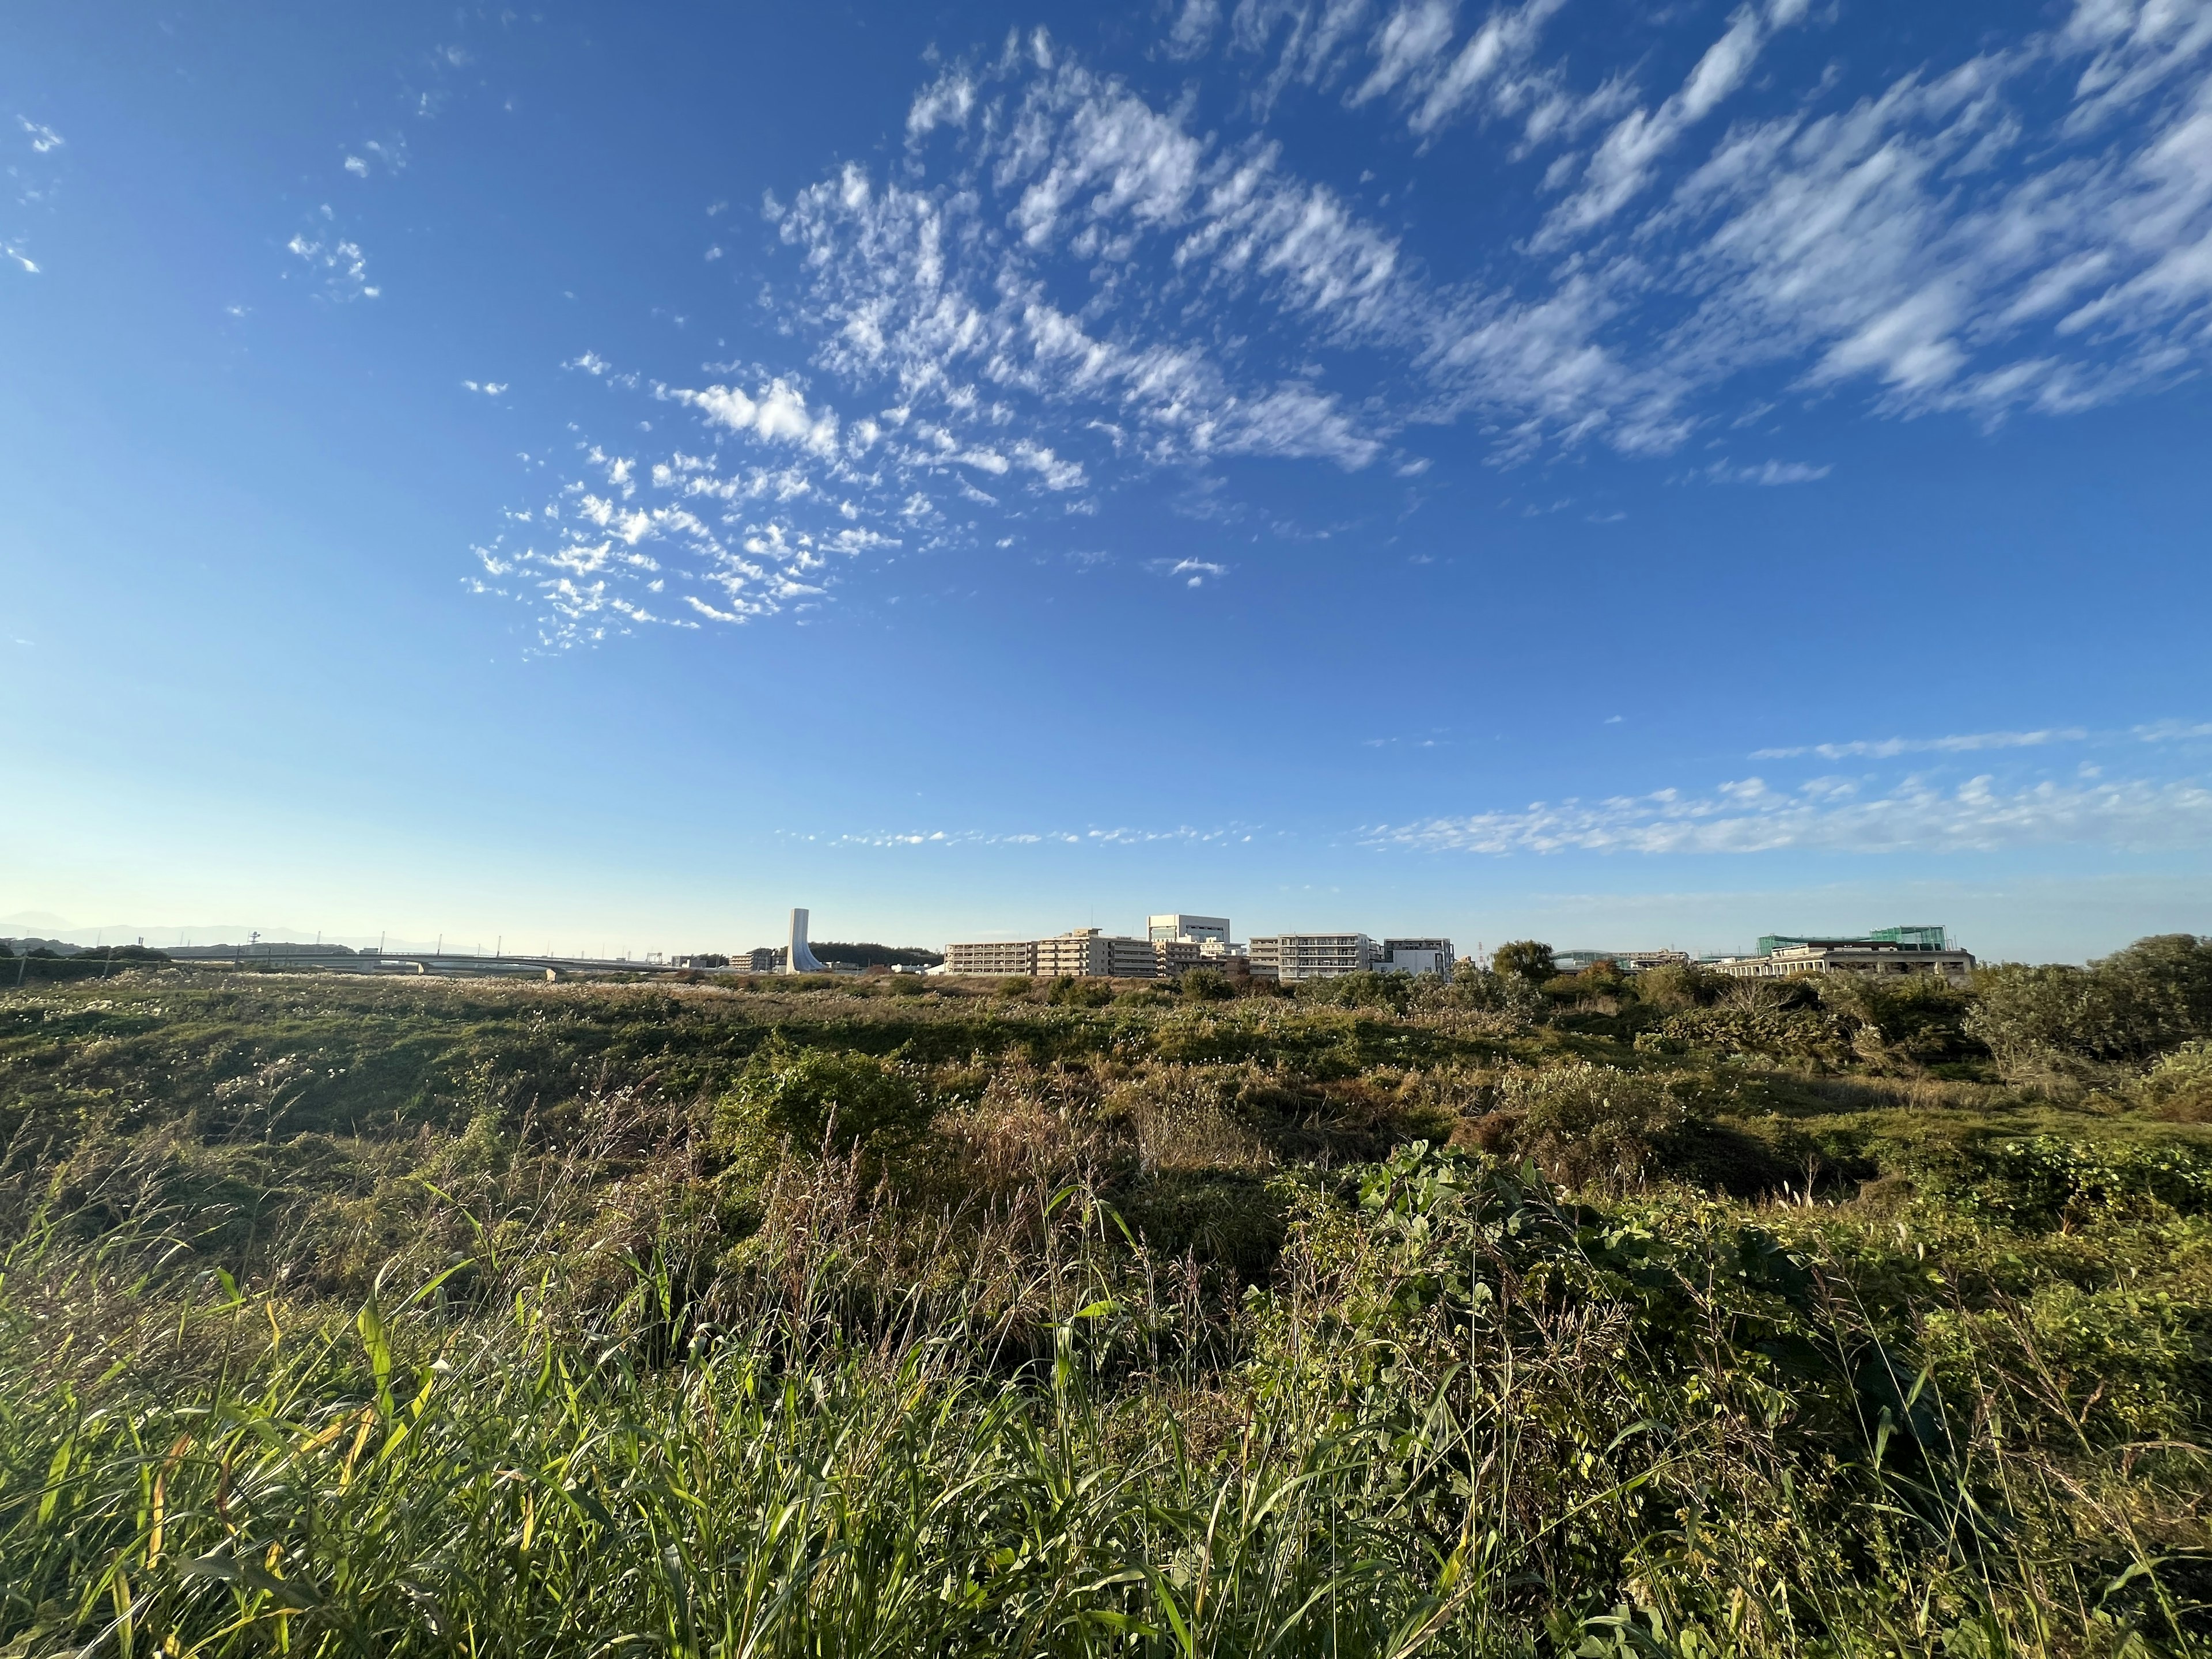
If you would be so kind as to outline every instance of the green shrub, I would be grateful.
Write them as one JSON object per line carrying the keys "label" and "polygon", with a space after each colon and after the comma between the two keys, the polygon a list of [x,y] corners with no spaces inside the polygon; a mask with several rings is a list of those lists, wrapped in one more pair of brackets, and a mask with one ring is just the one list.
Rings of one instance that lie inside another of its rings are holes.
{"label": "green shrub", "polygon": [[1794,1007],[1734,1001],[1720,1006],[1689,1009],[1669,1016],[1651,1031],[1638,1035],[1635,1043],[1640,1051],[1662,1053],[1700,1050],[1724,1054],[1750,1054],[1785,1060],[1808,1061],[1833,1068],[1843,1066],[1852,1051],[1850,1031],[1838,1016],[1816,1007]]}
{"label": "green shrub", "polygon": [[1501,945],[1492,954],[1491,970],[1501,975],[1526,981],[1532,985],[1540,985],[1556,976],[1553,947],[1549,944],[1533,940],[1517,940]]}
{"label": "green shrub", "polygon": [[890,1062],[860,1052],[797,1047],[778,1036],[757,1052],[718,1110],[719,1123],[725,1146],[735,1152],[750,1148],[763,1134],[775,1139],[790,1139],[801,1152],[813,1152],[827,1143],[840,1150],[857,1144],[884,1150],[911,1138],[927,1123],[927,1109],[912,1080]]}
{"label": "green shrub", "polygon": [[1194,1000],[1225,1000],[1234,997],[1237,988],[1227,974],[1219,969],[1200,967],[1188,969],[1181,977],[1177,988],[1183,997]]}
{"label": "green shrub", "polygon": [[1401,1012],[1411,1002],[1416,988],[1412,975],[1359,971],[1300,983],[1298,994],[1302,1000],[1322,1006],[1377,1008]]}
{"label": "green shrub", "polygon": [[1956,1197],[1962,1206],[2027,1227],[2048,1228],[2099,1210],[2150,1200],[2186,1214],[2212,1213],[2212,1152],[2172,1142],[2142,1146],[2089,1144],[2051,1134],[1988,1141],[1966,1150]]}
{"label": "green shrub", "polygon": [[1497,1085],[1497,1107],[1480,1137],[1491,1150],[1535,1159],[1555,1178],[1569,1182],[1634,1181],[1647,1171],[1662,1139],[1683,1127],[1688,1115],[1679,1101],[1662,1086],[1643,1074],[1587,1061],[1561,1066],[1508,1073]]}
{"label": "green shrub", "polygon": [[1034,990],[1034,981],[1030,976],[1008,976],[999,981],[996,989],[1000,995],[1011,998],[1027,997]]}
{"label": "green shrub", "polygon": [[1972,994],[1932,975],[1883,976],[1841,974],[1824,975],[1815,982],[1821,1006],[1839,1016],[1850,1030],[1854,1047],[1861,1057],[1876,1064],[1887,1061],[1917,1066],[1988,1054],[1986,1046],[1966,1032],[1965,1023],[1975,1006]]}
{"label": "green shrub", "polygon": [[1056,1006],[1079,1007],[1101,1007],[1112,1001],[1116,992],[1111,981],[1097,978],[1063,975],[1054,978],[1047,988],[1047,1001]]}
{"label": "green shrub", "polygon": [[2160,1058],[2137,1086],[2140,1097],[2158,1115],[2171,1121],[2194,1122],[2212,1121],[2212,1042],[2197,1040]]}
{"label": "green shrub", "polygon": [[2001,964],[1976,973],[1977,1006],[1966,1022],[1966,1030],[2014,1071],[2080,1071],[2086,1066],[2136,1062],[2191,1039],[2212,1037],[2212,940],[2185,933],[2148,937],[2082,969],[2066,964]]}
{"label": "green shrub", "polygon": [[1665,963],[1634,975],[1633,983],[1639,1003],[1648,1009],[1676,1012],[1712,1005],[1735,982],[1730,977],[1689,963]]}

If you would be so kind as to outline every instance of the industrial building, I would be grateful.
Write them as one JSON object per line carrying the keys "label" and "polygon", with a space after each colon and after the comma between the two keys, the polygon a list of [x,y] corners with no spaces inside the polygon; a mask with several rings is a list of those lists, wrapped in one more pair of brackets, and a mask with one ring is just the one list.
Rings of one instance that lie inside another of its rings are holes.
{"label": "industrial building", "polygon": [[1881,929],[1863,936],[1844,938],[1762,935],[1756,955],[1709,959],[1703,965],[1720,973],[1747,979],[1782,979],[1805,973],[1848,973],[1867,975],[1922,975],[1939,976],[1953,986],[1968,986],[1975,963],[1973,955],[1953,945],[1944,927],[1930,926],[1909,926]]}

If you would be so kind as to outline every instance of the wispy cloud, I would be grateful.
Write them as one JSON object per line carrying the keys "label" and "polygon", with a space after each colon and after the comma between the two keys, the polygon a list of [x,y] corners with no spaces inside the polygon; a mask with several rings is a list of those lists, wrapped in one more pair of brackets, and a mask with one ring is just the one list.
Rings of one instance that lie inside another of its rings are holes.
{"label": "wispy cloud", "polygon": [[[2201,9],[2152,0],[2079,0],[2062,22],[1871,85],[1839,74],[1789,87],[1775,41],[1812,20],[1805,0],[1745,0],[1707,37],[1576,45],[1578,69],[1553,35],[1566,0],[1462,9],[1450,0],[1191,0],[1162,11],[1165,54],[1246,78],[1236,118],[1218,119],[1194,91],[1162,98],[1080,59],[1041,29],[940,70],[909,100],[900,155],[838,167],[764,212],[782,261],[762,295],[794,357],[653,380],[586,354],[576,368],[679,407],[696,423],[681,452],[712,461],[718,483],[683,487],[711,543],[694,540],[690,567],[757,544],[750,599],[780,589],[796,547],[805,603],[821,597],[820,549],[838,521],[870,547],[947,545],[1012,513],[1091,509],[1099,495],[1162,467],[1194,472],[1245,457],[1321,463],[1352,471],[1402,460],[1413,426],[1466,421],[1500,465],[1602,444],[1631,457],[1675,454],[1695,435],[1765,418],[1782,399],[1854,395],[1876,416],[2066,414],[2202,371],[2212,345],[2212,32]],[[1301,173],[1267,123],[1293,89],[1326,100],[1328,121],[1390,121],[1420,147],[1502,129],[1498,188],[1521,193],[1532,232],[1522,244],[1486,243],[1479,267],[1437,269],[1356,190]],[[358,244],[318,230],[293,246],[338,292],[372,293]],[[1702,461],[1705,480],[1768,487],[1816,483],[1825,462]],[[589,604],[611,607],[623,575],[611,570]],[[634,573],[643,582],[677,580],[675,564]],[[727,593],[715,617],[758,615]]]}
{"label": "wispy cloud", "polygon": [[1759,464],[1737,465],[1724,460],[1711,464],[1698,475],[1712,483],[1746,483],[1770,487],[1812,483],[1826,477],[1832,471],[1832,465],[1771,459]]}
{"label": "wispy cloud", "polygon": [[2156,743],[2212,738],[2212,722],[2193,722],[2169,720],[2134,727],[2131,735],[2143,742]]}
{"label": "wispy cloud", "polygon": [[33,120],[28,116],[18,115],[18,125],[28,137],[31,148],[35,154],[45,155],[64,146],[65,140],[50,126]]}
{"label": "wispy cloud", "polygon": [[1893,738],[1763,749],[1753,752],[1749,758],[1759,760],[1794,758],[1812,755],[1830,760],[1862,757],[1884,759],[1912,753],[1956,753],[2039,747],[2054,744],[2085,741],[2090,735],[2087,729],[2070,727],[2020,732],[2002,732],[1951,735],[1922,738]]}
{"label": "wispy cloud", "polygon": [[793,835],[790,838],[839,846],[886,848],[1010,847],[1018,846],[1123,847],[1164,843],[1224,844],[1249,842],[1266,832],[1256,825],[1236,824],[1208,829],[1185,825],[1167,829],[1150,829],[1126,826],[1066,830],[990,831],[972,829],[845,833],[833,836]]}
{"label": "wispy cloud", "polygon": [[1149,562],[1147,568],[1172,578],[1183,578],[1186,586],[1200,587],[1208,578],[1218,579],[1229,574],[1230,567],[1218,562],[1187,558],[1174,560],[1159,560]]}
{"label": "wispy cloud", "polygon": [[325,204],[309,229],[295,233],[285,245],[286,251],[297,258],[326,296],[341,301],[380,298],[382,288],[368,280],[368,258],[359,242],[337,230],[334,210]]}
{"label": "wispy cloud", "polygon": [[1668,789],[1644,796],[1532,804],[1525,809],[1371,827],[1361,837],[1368,845],[1502,855],[1520,853],[1753,854],[1793,850],[1861,854],[1898,852],[1990,852],[2014,847],[2083,844],[2131,850],[2203,846],[2212,836],[2212,789],[2193,781],[2039,782],[2007,790],[1984,775],[1948,789],[1914,779],[1878,795],[1862,796],[1855,780],[1819,780],[1785,792],[1755,777],[1726,784],[1703,796]]}

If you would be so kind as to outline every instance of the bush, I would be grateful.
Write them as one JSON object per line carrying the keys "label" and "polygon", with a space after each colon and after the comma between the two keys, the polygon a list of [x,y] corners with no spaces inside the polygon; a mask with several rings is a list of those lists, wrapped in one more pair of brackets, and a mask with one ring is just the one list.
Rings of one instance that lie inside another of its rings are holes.
{"label": "bush", "polygon": [[1470,960],[1462,960],[1454,977],[1449,999],[1458,1006],[1481,1012],[1503,1015],[1520,1021],[1532,1021],[1546,1012],[1547,1001],[1534,981],[1474,966]]}
{"label": "bush", "polygon": [[2195,1122],[2212,1121],[2212,1042],[2191,1042],[2159,1059],[2138,1085],[2137,1091],[2146,1105],[2168,1121]]}
{"label": "bush", "polygon": [[1034,981],[1027,976],[1010,976],[1000,981],[996,988],[1000,995],[1011,998],[1025,997],[1030,994],[1034,988]]}
{"label": "bush", "polygon": [[2131,1016],[2116,987],[2093,972],[2065,964],[2005,964],[1977,972],[1977,1005],[1966,1020],[1966,1029],[2012,1071],[2078,1070],[2086,1064],[2118,1061],[2141,1053],[2147,1034]]}
{"label": "bush", "polygon": [[1849,1033],[1838,1016],[1816,1007],[1790,1006],[1781,1001],[1762,1003],[1744,1000],[1711,1007],[1692,1008],[1669,1016],[1651,1030],[1637,1036],[1634,1045],[1639,1051],[1662,1054],[1698,1050],[1724,1054],[1753,1054],[1781,1060],[1808,1061],[1834,1069],[1844,1066],[1852,1050]]}
{"label": "bush", "polygon": [[1063,975],[1053,979],[1047,991],[1047,1001],[1056,1006],[1083,1007],[1099,1007],[1109,1003],[1115,994],[1112,982],[1103,979]]}
{"label": "bush", "polygon": [[1688,1115],[1669,1091],[1642,1074],[1586,1061],[1564,1066],[1509,1073],[1498,1085],[1498,1109],[1476,1126],[1474,1138],[1487,1150],[1538,1161],[1555,1179],[1571,1183],[1634,1182],[1648,1169],[1662,1140],[1683,1128]]}
{"label": "bush", "polygon": [[1501,945],[1492,955],[1491,970],[1504,976],[1522,980],[1538,986],[1558,975],[1551,945],[1534,940],[1518,940]]}
{"label": "bush", "polygon": [[803,1152],[814,1152],[828,1141],[835,1150],[861,1145],[883,1151],[912,1138],[927,1123],[927,1109],[914,1084],[891,1064],[863,1053],[799,1047],[777,1037],[757,1052],[718,1111],[718,1126],[726,1150],[753,1151],[761,1138],[789,1139]]}
{"label": "bush", "polygon": [[1319,980],[1305,981],[1299,987],[1301,1000],[1323,1006],[1381,1008],[1401,1012],[1411,1002],[1415,987],[1411,975],[1360,971]]}
{"label": "bush", "polygon": [[1218,969],[1204,968],[1193,968],[1182,975],[1178,988],[1182,997],[1194,1000],[1224,1000],[1235,997],[1236,988],[1227,974]]}
{"label": "bush", "polygon": [[2003,964],[1981,970],[1975,975],[1978,1005],[1966,1024],[1966,1030],[2014,1071],[2080,1071],[2091,1066],[2140,1061],[2193,1038],[2212,1037],[2212,940],[2185,933],[2148,937],[2089,966]]}
{"label": "bush", "polygon": [[1984,1045],[1966,1033],[1965,1020],[1975,1006],[1972,995],[1933,975],[1882,977],[1845,974],[1823,976],[1817,983],[1820,1004],[1856,1026],[1853,1042],[1862,1057],[1870,1061],[1899,1060],[1910,1065],[1927,1065],[1987,1054]]}
{"label": "bush", "polygon": [[1648,1008],[1673,1012],[1711,1006],[1735,981],[1729,977],[1693,963],[1667,963],[1642,972],[1633,978],[1638,1002]]}

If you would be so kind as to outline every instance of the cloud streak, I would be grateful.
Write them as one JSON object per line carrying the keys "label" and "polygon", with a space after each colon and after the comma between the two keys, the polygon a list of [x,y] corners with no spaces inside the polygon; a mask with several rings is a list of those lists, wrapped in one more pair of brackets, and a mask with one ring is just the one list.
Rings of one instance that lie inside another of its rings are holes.
{"label": "cloud streak", "polygon": [[2008,790],[1985,775],[1948,789],[1911,780],[1883,794],[1863,799],[1850,781],[1820,780],[1790,792],[1773,789],[1754,776],[1698,796],[1668,789],[1644,796],[1533,804],[1525,809],[1371,827],[1360,837],[1367,846],[1502,855],[1532,854],[1747,854],[1796,850],[1826,853],[1990,853],[2016,848],[2082,844],[2134,851],[2203,846],[2212,836],[2212,790],[2196,781],[2040,782]]}
{"label": "cloud streak", "polygon": [[2021,732],[2002,732],[1942,736],[1929,738],[1890,738],[1764,749],[1752,752],[1753,760],[1793,758],[1811,755],[1831,760],[1860,757],[1884,759],[1911,753],[1958,753],[2039,747],[2055,744],[2086,741],[2090,735],[2085,729],[2069,727]]}

